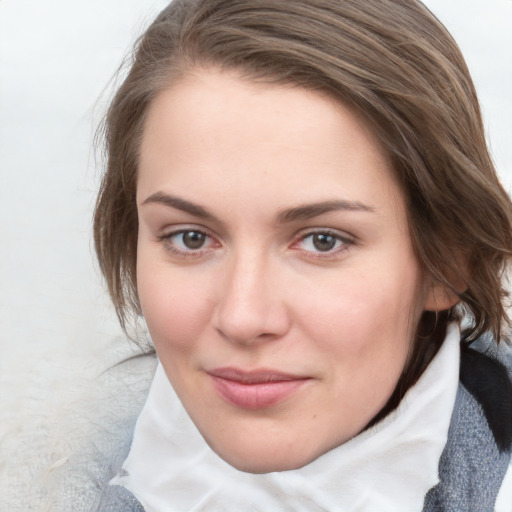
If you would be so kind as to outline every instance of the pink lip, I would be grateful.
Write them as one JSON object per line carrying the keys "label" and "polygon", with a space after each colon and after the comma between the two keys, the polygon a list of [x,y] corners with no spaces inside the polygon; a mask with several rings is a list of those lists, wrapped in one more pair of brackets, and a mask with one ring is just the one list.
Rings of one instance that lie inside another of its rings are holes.
{"label": "pink lip", "polygon": [[278,371],[263,369],[251,371],[244,371],[234,368],[220,368],[209,372],[216,391],[228,402],[238,407],[246,409],[261,409],[275,405],[284,400],[300,388],[310,378],[283,373]]}

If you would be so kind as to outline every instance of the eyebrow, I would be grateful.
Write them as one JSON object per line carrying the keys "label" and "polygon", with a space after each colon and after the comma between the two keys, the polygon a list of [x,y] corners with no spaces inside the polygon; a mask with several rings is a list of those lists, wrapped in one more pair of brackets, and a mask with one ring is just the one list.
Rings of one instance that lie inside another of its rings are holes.
{"label": "eyebrow", "polygon": [[[331,200],[303,205],[284,210],[277,215],[277,222],[281,224],[287,223],[299,220],[305,220],[336,211],[345,211],[374,212],[373,208],[357,201],[341,200]],[[181,198],[160,191],[151,195],[142,202],[142,205],[149,204],[160,204],[177,209],[202,219],[210,220],[220,222],[214,215],[205,208],[201,206]]]}
{"label": "eyebrow", "polygon": [[216,217],[203,207],[181,198],[167,194],[163,192],[156,192],[145,199],[142,203],[142,205],[151,204],[160,204],[177,209],[190,214],[196,217],[209,220],[217,220]]}
{"label": "eyebrow", "polygon": [[278,223],[285,223],[300,220],[305,220],[319,216],[328,213],[336,211],[345,211],[374,212],[373,208],[357,201],[339,200],[332,200],[300,206],[285,210],[278,215]]}

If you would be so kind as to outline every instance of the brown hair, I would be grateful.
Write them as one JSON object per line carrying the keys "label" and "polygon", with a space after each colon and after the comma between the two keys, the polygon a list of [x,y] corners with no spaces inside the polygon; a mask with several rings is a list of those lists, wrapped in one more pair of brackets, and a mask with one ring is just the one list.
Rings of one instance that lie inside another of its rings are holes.
{"label": "brown hair", "polygon": [[[105,122],[107,165],[95,209],[94,234],[98,259],[123,329],[132,313],[140,314],[135,275],[138,221],[135,198],[139,147],[146,113],[154,97],[192,67],[207,66],[238,70],[245,78],[271,83],[291,84],[326,93],[356,109],[364,117],[389,153],[408,204],[411,235],[420,265],[432,280],[449,285],[470,313],[473,321],[466,334],[469,341],[490,330],[499,342],[505,315],[503,275],[512,252],[512,206],[496,175],[487,147],[476,93],[460,50],[446,29],[419,0],[174,0],[157,18],[137,43],[130,71],[111,103]],[[426,312],[421,322],[404,386],[404,390],[417,379],[433,355],[432,339],[438,347],[452,312],[435,314]]]}

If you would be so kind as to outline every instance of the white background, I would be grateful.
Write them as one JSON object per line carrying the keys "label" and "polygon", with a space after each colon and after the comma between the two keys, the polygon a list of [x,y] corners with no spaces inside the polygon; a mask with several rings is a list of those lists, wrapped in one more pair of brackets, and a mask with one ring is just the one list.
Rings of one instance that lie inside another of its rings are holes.
{"label": "white background", "polygon": [[[84,2],[69,0],[0,0],[0,394],[7,403],[11,419],[31,401],[31,384],[36,374],[44,377],[36,382],[57,382],[66,374],[72,379],[120,332],[94,265],[90,229],[92,209],[100,170],[92,149],[93,136],[110,94],[108,83],[131,44],[156,13],[167,3],[163,0],[91,0]],[[512,189],[512,58],[512,0],[428,0],[427,4],[454,34],[466,57],[480,96],[492,154],[508,190]]]}

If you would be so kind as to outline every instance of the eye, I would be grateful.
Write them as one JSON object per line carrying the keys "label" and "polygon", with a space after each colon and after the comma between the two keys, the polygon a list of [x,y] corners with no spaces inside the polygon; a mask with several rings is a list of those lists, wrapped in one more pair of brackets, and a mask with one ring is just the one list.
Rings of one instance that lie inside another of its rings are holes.
{"label": "eye", "polygon": [[218,244],[211,236],[197,229],[180,229],[180,230],[169,233],[161,237],[162,240],[166,249],[175,254],[185,256],[199,256],[209,249],[216,247]]}
{"label": "eye", "polygon": [[340,245],[342,242],[337,238],[331,234],[327,233],[316,233],[314,234],[308,235],[302,239],[304,245],[304,249],[309,250],[316,250],[322,252],[326,252],[330,251]]}
{"label": "eye", "polygon": [[327,230],[323,231],[309,232],[301,236],[299,240],[294,245],[293,247],[316,256],[331,256],[347,249],[355,242],[349,238],[339,233]]}
{"label": "eye", "polygon": [[188,249],[194,250],[199,249],[205,244],[207,237],[204,233],[196,231],[188,231],[177,235],[180,240],[182,245]]}

